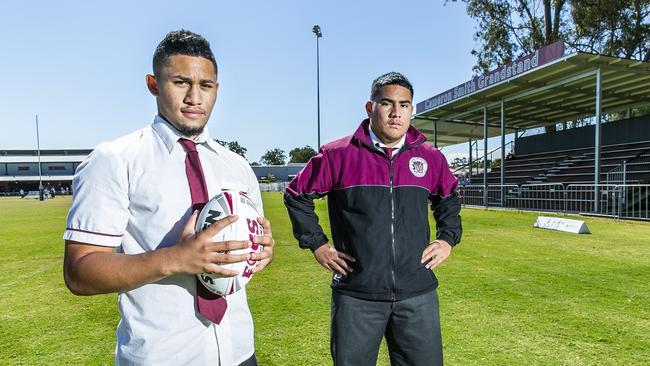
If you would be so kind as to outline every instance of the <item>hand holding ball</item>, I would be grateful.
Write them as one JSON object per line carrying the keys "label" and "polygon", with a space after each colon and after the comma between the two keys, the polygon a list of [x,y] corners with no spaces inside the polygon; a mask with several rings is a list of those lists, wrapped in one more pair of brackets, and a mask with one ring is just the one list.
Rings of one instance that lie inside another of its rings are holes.
{"label": "hand holding ball", "polygon": [[[253,237],[263,235],[263,227],[257,222],[257,217],[261,216],[252,200],[247,197],[245,193],[227,190],[218,194],[208,201],[199,214],[195,229],[197,233],[202,231],[216,221],[230,215],[238,215],[238,220],[216,234],[212,239],[213,241],[246,240],[252,241]],[[237,271],[239,275],[232,277],[223,277],[208,273],[196,274],[200,281],[207,289],[216,294],[226,296],[234,293],[245,287],[253,275],[252,269],[259,263],[253,259],[240,262],[220,265],[226,269]],[[259,252],[263,250],[263,246],[253,243],[250,248],[230,251],[234,254],[243,254]]]}

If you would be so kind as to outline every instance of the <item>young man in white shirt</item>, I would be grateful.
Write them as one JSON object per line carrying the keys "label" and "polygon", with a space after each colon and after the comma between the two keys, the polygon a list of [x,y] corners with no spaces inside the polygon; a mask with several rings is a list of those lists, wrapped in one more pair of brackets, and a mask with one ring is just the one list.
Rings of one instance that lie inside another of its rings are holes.
{"label": "young man in white shirt", "polygon": [[245,160],[217,143],[211,138],[206,126],[217,97],[217,65],[208,42],[202,36],[184,30],[169,33],[156,49],[153,59],[153,75],[146,75],[147,87],[156,98],[158,113],[151,125],[111,142],[100,144],[78,169],[73,182],[74,195],[64,235],[65,242],[64,279],[70,291],[80,296],[118,292],[121,318],[118,328],[115,363],[119,365],[256,365],[253,340],[253,324],[244,289],[228,296],[226,310],[217,324],[200,314],[196,307],[197,282],[195,274],[212,273],[231,277],[237,273],[225,269],[218,265],[252,259],[260,262],[253,271],[259,272],[272,260],[274,243],[269,220],[258,218],[266,233],[252,241],[264,246],[263,252],[250,255],[229,255],[220,252],[250,247],[249,241],[211,242],[211,236],[235,221],[236,217],[225,217],[198,235],[194,231],[197,213],[186,173],[188,155],[182,142],[193,141],[208,198],[225,189],[246,191],[262,212],[262,203],[256,177]]}

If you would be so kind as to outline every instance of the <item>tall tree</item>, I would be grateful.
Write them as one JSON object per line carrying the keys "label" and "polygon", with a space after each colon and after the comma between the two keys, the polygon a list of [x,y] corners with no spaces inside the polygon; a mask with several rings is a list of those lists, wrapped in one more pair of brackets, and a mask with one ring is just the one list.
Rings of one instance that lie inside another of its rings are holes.
{"label": "tall tree", "polygon": [[495,67],[509,62],[557,40],[563,39],[568,50],[595,53],[618,57],[649,61],[650,57],[650,0],[447,0],[454,2],[460,1],[466,3],[468,15],[478,22],[474,38],[478,44],[472,53],[478,60],[473,69],[477,72],[485,72]]}
{"label": "tall tree", "polygon": [[594,0],[571,0],[571,16],[574,25],[570,34],[570,41],[576,50],[650,62],[650,0],[603,0],[594,2]]}
{"label": "tall tree", "polygon": [[231,151],[236,153],[246,159],[245,155],[247,151],[247,149],[239,144],[237,141],[231,141],[231,142],[215,139],[216,143],[217,142]]}
{"label": "tall tree", "polygon": [[561,39],[566,30],[562,26],[562,16],[565,11],[566,0],[450,0],[454,2],[461,1],[467,3],[467,14],[478,22],[474,38],[478,42],[478,46],[470,53],[477,57],[477,63],[473,69],[478,72],[485,72],[499,65],[507,63],[536,49]]}
{"label": "tall tree", "polygon": [[289,163],[307,163],[310,158],[316,155],[316,151],[308,145],[303,147],[290,150],[289,155],[290,158]]}
{"label": "tall tree", "polygon": [[270,150],[266,151],[262,157],[261,156],[260,162],[265,165],[284,165],[286,160],[286,154],[284,150],[277,148]]}

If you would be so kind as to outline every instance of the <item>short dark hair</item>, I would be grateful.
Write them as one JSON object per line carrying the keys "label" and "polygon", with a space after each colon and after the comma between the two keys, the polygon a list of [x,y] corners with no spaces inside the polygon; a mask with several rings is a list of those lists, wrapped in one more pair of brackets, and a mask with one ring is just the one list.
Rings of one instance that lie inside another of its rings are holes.
{"label": "short dark hair", "polygon": [[398,85],[408,89],[410,92],[412,98],[414,92],[413,87],[409,80],[405,76],[400,73],[396,72],[388,72],[376,78],[373,82],[371,88],[370,99],[374,101],[381,88],[388,85]]}
{"label": "short dark hair", "polygon": [[153,67],[154,75],[158,75],[162,66],[167,62],[169,57],[175,55],[181,55],[202,57],[208,59],[213,63],[215,70],[215,74],[218,74],[217,64],[208,41],[200,35],[187,30],[181,29],[182,30],[173,31],[167,34],[163,40],[157,46],[153,56]]}

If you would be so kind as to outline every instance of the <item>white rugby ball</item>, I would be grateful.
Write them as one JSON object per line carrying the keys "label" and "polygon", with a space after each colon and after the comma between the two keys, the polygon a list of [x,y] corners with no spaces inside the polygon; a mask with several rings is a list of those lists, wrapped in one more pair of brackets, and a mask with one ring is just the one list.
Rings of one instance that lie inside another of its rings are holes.
{"label": "white rugby ball", "polygon": [[[257,222],[257,217],[261,216],[252,200],[243,192],[225,190],[208,201],[199,214],[195,229],[197,233],[202,231],[216,221],[230,215],[238,215],[238,220],[220,231],[211,239],[214,241],[243,240],[251,240],[255,236],[263,236],[263,227]],[[223,277],[210,273],[196,274],[200,281],[207,289],[216,294],[226,296],[234,293],[245,287],[253,276],[252,269],[257,266],[258,262],[253,260],[249,260],[240,262],[219,264],[225,269],[238,271],[238,275],[233,277]],[[241,254],[253,252],[259,252],[263,250],[263,246],[253,243],[250,248],[230,251],[231,254]]]}

